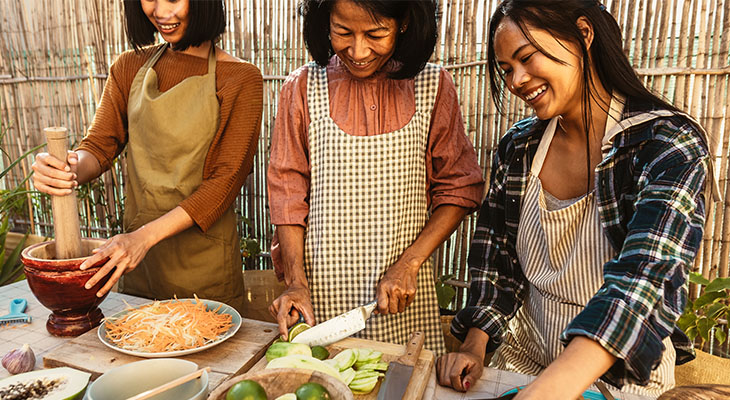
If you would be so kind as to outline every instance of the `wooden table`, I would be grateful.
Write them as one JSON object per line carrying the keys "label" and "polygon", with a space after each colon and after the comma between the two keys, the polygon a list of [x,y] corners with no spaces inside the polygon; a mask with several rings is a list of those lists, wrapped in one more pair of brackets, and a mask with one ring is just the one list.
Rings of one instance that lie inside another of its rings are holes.
{"label": "wooden table", "polygon": [[[14,324],[0,327],[0,356],[10,350],[28,343],[36,355],[36,369],[67,366],[92,373],[92,381],[112,368],[143,359],[125,354],[109,348],[98,339],[96,328],[76,338],[61,338],[50,335],[45,326],[50,311],[41,305],[29,289],[25,280],[17,283],[0,288],[0,310],[8,307],[11,300],[15,298],[25,298],[28,302],[26,313],[32,316],[32,322],[28,324]],[[245,373],[263,356],[267,347],[279,335],[275,324],[243,318],[241,327],[235,335],[218,345],[204,351],[179,357],[196,363],[201,367],[211,366],[212,370],[209,374],[210,389],[213,389],[230,376]],[[126,304],[133,306],[149,303],[148,299],[111,292],[99,306],[106,317],[126,309]],[[8,376],[8,372],[0,367],[0,378]],[[6,312],[0,311],[0,316]]]}
{"label": "wooden table", "polygon": [[[43,357],[48,354],[57,353],[60,347],[74,338],[56,338],[46,331],[45,324],[50,311],[40,304],[30,290],[26,281],[0,287],[0,315],[6,314],[11,300],[15,298],[25,298],[28,302],[26,313],[33,317],[31,324],[13,324],[0,327],[0,357],[12,349],[21,347],[24,343],[28,343],[34,351],[37,359],[35,369],[42,369],[44,364]],[[530,383],[535,377],[486,368],[480,379],[468,393],[461,393],[441,386],[436,383],[435,368],[431,371],[423,398],[438,400],[462,400],[495,397],[513,387]],[[125,301],[133,306],[143,304],[150,300],[113,292],[107,296],[100,306],[105,315],[111,315],[125,308]],[[649,400],[652,398],[622,393],[614,391],[617,399],[626,400]],[[4,368],[0,368],[0,379],[10,375]],[[220,382],[223,377],[219,377],[215,382],[211,379],[211,390]],[[127,356],[119,353],[122,358]],[[598,391],[594,386],[591,390]]]}

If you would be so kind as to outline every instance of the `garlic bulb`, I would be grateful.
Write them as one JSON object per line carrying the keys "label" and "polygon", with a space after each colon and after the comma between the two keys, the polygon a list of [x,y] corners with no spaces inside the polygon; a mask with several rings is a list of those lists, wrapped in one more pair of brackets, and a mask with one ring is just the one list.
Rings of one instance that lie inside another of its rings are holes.
{"label": "garlic bulb", "polygon": [[3,356],[2,361],[2,366],[11,374],[17,374],[27,372],[33,370],[36,361],[34,353],[28,344],[24,344],[21,348],[12,350]]}

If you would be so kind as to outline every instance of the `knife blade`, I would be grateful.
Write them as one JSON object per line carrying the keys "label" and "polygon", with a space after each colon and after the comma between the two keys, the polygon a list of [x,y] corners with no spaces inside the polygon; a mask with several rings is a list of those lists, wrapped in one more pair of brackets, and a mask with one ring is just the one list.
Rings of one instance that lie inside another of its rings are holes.
{"label": "knife blade", "polygon": [[346,312],[312,327],[296,335],[292,340],[293,343],[303,343],[309,346],[324,346],[333,343],[350,336],[364,329],[366,320],[369,318],[376,306],[376,300]]}
{"label": "knife blade", "polygon": [[412,336],[406,346],[405,353],[394,361],[390,362],[383,382],[378,392],[377,400],[401,400],[405,398],[406,390],[413,372],[414,367],[417,361],[424,343],[425,338],[422,332],[412,332]]}

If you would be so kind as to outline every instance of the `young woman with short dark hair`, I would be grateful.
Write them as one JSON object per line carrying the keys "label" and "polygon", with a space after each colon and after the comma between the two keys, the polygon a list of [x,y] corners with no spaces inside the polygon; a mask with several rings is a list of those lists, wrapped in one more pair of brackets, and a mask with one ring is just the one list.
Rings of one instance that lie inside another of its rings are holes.
{"label": "young woman with short dark hair", "polygon": [[[38,154],[34,166],[34,184],[41,192],[63,195],[108,170],[118,155],[126,149],[128,178],[125,182],[124,233],[110,238],[80,268],[85,268],[106,257],[111,258],[88,283],[88,288],[108,274],[112,276],[98,294],[103,296],[119,279],[121,292],[155,299],[197,297],[222,301],[242,311],[243,291],[239,238],[233,204],[247,175],[251,172],[261,123],[263,96],[262,76],[256,67],[233,57],[214,44],[225,28],[223,2],[203,0],[129,0],[124,2],[128,39],[135,50],[122,53],[111,67],[101,100],[88,133],[77,149],[68,155],[68,164],[45,153]],[[155,35],[160,35],[164,43],[155,46]]]}

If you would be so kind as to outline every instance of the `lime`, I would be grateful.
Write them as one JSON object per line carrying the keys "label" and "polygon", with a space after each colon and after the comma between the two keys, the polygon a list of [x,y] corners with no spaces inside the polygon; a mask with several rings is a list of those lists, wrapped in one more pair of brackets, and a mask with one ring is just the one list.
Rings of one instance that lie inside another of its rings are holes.
{"label": "lime", "polygon": [[309,383],[302,384],[295,392],[298,400],[327,400],[331,399],[330,395],[324,387],[320,384],[313,382],[307,382]]}
{"label": "lime", "polygon": [[325,347],[321,346],[315,346],[311,348],[311,350],[312,356],[320,360],[324,360],[328,358],[329,356],[329,352]]}
{"label": "lime", "polygon": [[267,395],[263,387],[257,382],[250,380],[242,380],[231,387],[227,392],[225,400],[267,400]]}
{"label": "lime", "polygon": [[294,325],[289,329],[288,334],[288,341],[290,342],[300,333],[312,327],[306,323],[302,322],[301,322]]}

